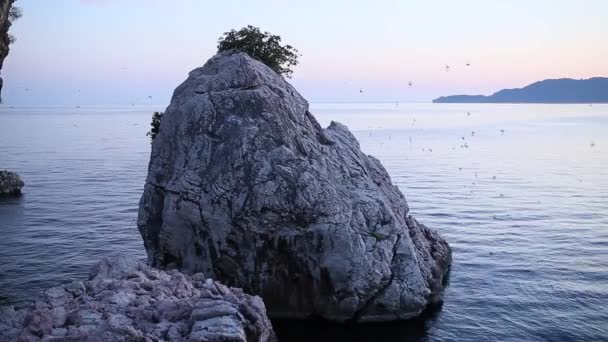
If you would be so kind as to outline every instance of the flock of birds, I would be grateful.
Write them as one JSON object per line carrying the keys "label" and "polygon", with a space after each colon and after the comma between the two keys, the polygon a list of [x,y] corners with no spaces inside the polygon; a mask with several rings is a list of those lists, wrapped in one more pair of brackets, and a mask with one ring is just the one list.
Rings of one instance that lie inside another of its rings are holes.
{"label": "flock of birds", "polygon": [[[468,149],[469,147],[466,136],[461,136],[460,139],[463,143],[459,147],[463,149]],[[479,178],[479,174],[476,170],[473,174],[476,180],[471,183],[472,187],[476,185]],[[420,150],[423,152],[433,153],[433,149],[430,147],[422,147]],[[411,152],[413,149],[413,137],[409,135],[408,140]],[[369,126],[368,128],[370,138],[373,134],[373,127]],[[505,129],[501,129],[498,131],[502,137],[505,133]],[[470,133],[470,137],[475,137],[476,133],[473,129]],[[416,122],[416,118],[412,119],[411,127],[415,127],[414,126]],[[495,174],[489,178],[492,180],[497,180],[497,176]],[[498,195],[498,198],[503,198],[506,196],[502,193]],[[392,136],[389,134],[387,138],[389,141],[392,140]],[[471,113],[467,111],[466,116],[470,118]],[[458,171],[463,171],[463,167],[458,167]],[[384,127],[378,126],[375,128],[381,129]],[[380,145],[381,148],[384,144],[382,141]],[[473,188],[469,192],[474,193]],[[452,150],[456,149],[452,146]]]}
{"label": "flock of birds", "polygon": [[[445,71],[448,72],[451,70],[451,66],[447,64],[445,66]],[[466,62],[465,65],[466,68],[470,68],[471,67],[471,63],[470,62]],[[408,86],[411,87],[414,85],[413,81],[408,81]],[[361,87],[359,90],[360,95],[364,93],[364,91]],[[398,106],[398,101],[397,104]]]}
{"label": "flock of birds", "polygon": [[[469,149],[470,146],[467,137],[469,135],[460,136],[460,149]],[[408,140],[410,148],[410,151],[413,151],[414,142],[412,136],[408,136]],[[425,153],[432,153],[434,150],[430,147],[423,147],[419,149]],[[479,179],[479,175],[477,171],[473,172],[475,179],[476,180],[471,183],[472,187],[476,185],[476,181]],[[497,133],[501,136],[504,136],[506,132],[505,128],[500,128]],[[369,134],[370,138],[373,134],[373,128],[375,127],[368,126]],[[474,130],[470,130],[470,137],[476,137],[477,132]],[[414,127],[418,119],[414,118],[413,117],[410,127]],[[591,140],[589,145],[591,149],[596,146],[595,141]],[[493,175],[489,178],[492,180],[497,180],[497,175]],[[501,193],[496,197],[501,198],[505,198],[505,195]],[[471,111],[465,113],[467,117],[471,117]],[[389,141],[392,140],[392,136],[389,134],[387,138]],[[381,149],[384,144],[381,141],[380,145]],[[452,150],[456,150],[456,147],[452,145]],[[463,167],[459,167],[458,170],[463,171]],[[474,193],[474,189],[470,189],[470,193]],[[381,129],[384,127],[378,126],[375,128]],[[582,179],[579,179],[579,182],[582,182]],[[536,203],[540,204],[540,200]]]}
{"label": "flock of birds", "polygon": [[[465,136],[460,137],[461,142],[459,147],[462,149],[469,149],[470,145]],[[475,170],[474,174],[475,180],[470,185],[475,186],[480,175]],[[432,153],[433,149],[430,147],[424,147],[420,150],[425,153]],[[414,145],[412,136],[409,136],[408,139],[411,152]],[[451,66],[446,64],[444,68],[446,72],[451,72]],[[416,118],[412,118],[411,127],[413,128],[417,122]],[[408,87],[413,87],[415,82],[409,81],[407,82]],[[500,129],[499,131],[501,136],[505,136],[505,129]],[[470,133],[470,137],[475,137],[476,133],[473,129]],[[595,147],[595,142],[591,141],[589,145],[591,149]],[[28,95],[31,90],[28,86],[24,90]],[[139,102],[139,97],[133,102],[131,102],[131,106],[135,106],[135,102]],[[153,97],[151,95],[147,96],[147,101],[152,101]],[[500,193],[497,198],[505,198],[505,194]],[[464,65],[468,68],[472,65],[469,61]],[[471,111],[465,113],[467,117],[471,117]],[[76,92],[80,97],[81,90],[77,88]],[[494,175],[490,178],[495,181],[498,177]],[[126,65],[121,68],[123,72],[127,70]],[[399,107],[399,101],[395,101],[395,107]],[[358,93],[363,94],[364,90],[360,88]],[[75,123],[72,125],[77,128],[80,127]],[[392,138],[389,134],[388,138],[389,142]],[[458,170],[463,171],[463,167],[459,167]],[[368,135],[372,136],[372,131],[370,131]],[[494,215],[493,219],[500,219]],[[75,108],[81,108],[78,104]],[[474,193],[473,188],[469,192]],[[457,147],[452,147],[453,151]],[[579,178],[579,183],[583,180]],[[132,125],[137,125],[137,122]],[[378,128],[382,128],[380,125]],[[385,143],[381,143],[382,146]],[[538,201],[539,205],[540,201]]]}
{"label": "flock of birds", "polygon": [[[460,148],[467,149],[469,148],[468,141],[467,143],[463,135],[461,138],[463,142],[460,146]],[[447,73],[451,70],[451,66],[447,63],[444,68]],[[408,87],[412,87],[415,83],[411,80],[407,82]],[[121,72],[126,72],[128,67],[123,65],[121,68]],[[141,99],[137,98],[131,102],[131,106],[135,106],[135,103]],[[422,148],[423,153],[424,151],[433,152],[432,148]],[[465,64],[465,68],[470,68],[471,64],[468,60]],[[24,90],[26,93],[30,93],[31,89],[29,87],[25,87]],[[153,97],[151,95],[147,96],[147,101],[152,101]],[[591,140],[590,145],[591,148],[595,147],[595,142]],[[412,128],[416,123],[415,117],[412,121],[411,126]],[[76,89],[76,94],[80,95],[81,91],[80,89]],[[505,131],[504,129],[500,129],[500,134],[504,135]],[[395,107],[397,108],[399,105],[399,101],[395,101]],[[471,137],[475,137],[475,131],[471,131]],[[360,88],[358,93],[363,94],[364,90]],[[412,139],[410,136],[409,141],[411,147],[412,145]],[[467,112],[467,116],[471,116],[471,112]],[[75,108],[80,108],[80,105],[76,105]],[[73,124],[74,127],[78,127],[79,125]],[[132,125],[137,125],[136,123]],[[371,131],[370,134],[371,137]],[[390,141],[390,135],[389,138]]]}
{"label": "flock of birds", "polygon": [[[468,142],[465,141],[465,137],[464,136],[460,138],[465,142],[460,145],[460,148],[467,149],[469,148]],[[451,70],[451,66],[447,63],[445,66],[445,71],[448,72]],[[427,151],[432,152],[432,148],[423,148],[421,149],[423,152]],[[468,60],[465,64],[465,68],[470,68],[471,64]],[[414,126],[416,122],[416,119],[414,118],[411,123],[411,127],[415,127]],[[595,146],[595,142],[591,140],[590,145],[591,149]],[[408,86],[411,87],[414,85],[413,81],[408,81]],[[505,134],[505,129],[500,129],[499,131],[501,135]],[[395,101],[395,108],[399,108],[399,101]],[[358,93],[362,94],[364,93],[364,89],[360,88]],[[410,148],[412,145],[412,137],[409,138]],[[472,131],[470,136],[475,137],[475,131]],[[467,116],[471,116],[471,112],[467,112]],[[370,137],[372,134],[370,130]],[[593,106],[590,103],[589,106]],[[391,138],[389,135],[389,141]],[[494,178],[495,180],[495,175]]]}

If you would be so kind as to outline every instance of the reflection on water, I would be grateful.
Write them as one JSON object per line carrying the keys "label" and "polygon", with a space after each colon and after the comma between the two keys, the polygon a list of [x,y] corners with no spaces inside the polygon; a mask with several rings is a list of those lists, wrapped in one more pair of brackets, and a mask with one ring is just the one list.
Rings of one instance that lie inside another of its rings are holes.
{"label": "reflection on water", "polygon": [[[492,340],[509,341],[536,340],[603,340],[608,336],[608,134],[608,105],[555,105],[399,104],[313,104],[311,110],[324,126],[334,119],[348,125],[358,138],[364,151],[379,158],[406,196],[412,212],[420,221],[440,231],[455,250],[450,283],[442,309],[423,323],[360,328],[280,323],[276,329],[284,336],[308,340],[346,339],[364,341],[428,340],[433,341]],[[22,198],[0,202],[0,302],[21,303],[41,289],[87,275],[88,268],[102,256],[124,254],[140,258],[146,257],[136,226],[137,207],[146,174],[150,145],[146,134],[153,108],[42,108],[0,108],[0,167],[19,172],[26,183]]]}
{"label": "reflection on water", "polygon": [[412,341],[419,342],[425,342],[432,339],[429,332],[437,319],[439,319],[442,308],[441,303],[428,308],[418,318],[402,322],[355,324],[350,323],[338,324],[312,320],[313,321],[272,320],[274,330],[281,339],[285,341],[296,342],[306,342],[310,341],[321,342],[347,341],[354,342],[367,342],[371,341],[394,342]]}

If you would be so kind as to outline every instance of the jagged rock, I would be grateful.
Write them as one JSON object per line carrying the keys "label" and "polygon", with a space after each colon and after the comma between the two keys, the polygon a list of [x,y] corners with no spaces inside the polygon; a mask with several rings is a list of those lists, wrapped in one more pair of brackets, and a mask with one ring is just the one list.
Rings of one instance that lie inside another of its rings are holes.
{"label": "jagged rock", "polygon": [[[4,60],[7,56],[9,52],[10,47],[9,46],[11,42],[8,32],[11,25],[11,21],[9,15],[11,8],[15,0],[0,0],[0,72],[3,65]],[[2,89],[3,82],[2,78],[0,76],[0,93]],[[0,97],[0,103],[1,101],[1,95]]]}
{"label": "jagged rock", "polygon": [[48,289],[38,301],[28,307],[17,310],[10,306],[0,307],[0,341],[51,341],[58,340],[81,341],[249,341],[277,341],[266,314],[264,304],[260,297],[246,295],[241,289],[227,287],[204,277],[200,272],[189,277],[175,270],[167,272],[154,269],[137,260],[122,258],[113,258],[100,261],[91,271],[88,281],[73,283],[67,286]]}
{"label": "jagged rock", "polygon": [[304,319],[315,316],[334,321],[385,321],[407,319],[418,315],[430,304],[440,301],[451,259],[451,251],[447,243],[436,233],[409,216],[406,200],[377,159],[362,153],[358,142],[345,125],[334,122],[324,130],[308,110],[308,103],[294,88],[268,67],[245,54],[227,52],[213,57],[202,67],[191,71],[186,81],[177,88],[161,122],[160,131],[153,143],[148,176],[140,204],[138,224],[151,263],[159,267],[178,268],[188,273],[203,272],[227,284],[242,287],[244,291],[262,296],[271,317]]}
{"label": "jagged rock", "polygon": [[17,195],[21,193],[21,189],[24,185],[24,183],[16,173],[4,170],[0,170],[0,196],[7,195]]}

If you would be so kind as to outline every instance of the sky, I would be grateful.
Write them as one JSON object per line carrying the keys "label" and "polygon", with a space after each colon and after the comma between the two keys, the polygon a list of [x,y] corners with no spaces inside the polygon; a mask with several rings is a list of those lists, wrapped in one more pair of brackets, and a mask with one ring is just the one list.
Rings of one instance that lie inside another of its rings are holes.
{"label": "sky", "polygon": [[68,106],[143,105],[166,106],[176,86],[185,80],[189,71],[199,66],[216,53],[218,38],[226,31],[252,25],[281,36],[284,42],[295,46],[302,55],[290,82],[311,102],[430,101],[438,96],[456,94],[490,94],[500,89],[520,87],[547,78],[585,78],[608,75],[608,0],[445,0],[365,0],[303,0],[299,1],[273,0],[173,0],[18,0],[15,4],[23,9],[23,17],[14,23],[11,32],[16,38],[2,70],[4,85],[2,96],[5,105]]}

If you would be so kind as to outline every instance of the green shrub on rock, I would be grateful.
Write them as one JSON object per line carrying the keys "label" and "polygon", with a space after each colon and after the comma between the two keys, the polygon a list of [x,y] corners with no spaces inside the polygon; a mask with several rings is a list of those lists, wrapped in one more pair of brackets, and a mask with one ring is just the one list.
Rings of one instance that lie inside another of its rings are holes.
{"label": "green shrub on rock", "polygon": [[150,131],[147,134],[147,136],[150,136],[152,141],[153,141],[158,133],[159,133],[161,120],[162,116],[165,113],[161,112],[154,112],[152,118]]}
{"label": "green shrub on rock", "polygon": [[281,36],[273,35],[268,32],[261,32],[259,28],[250,25],[237,31],[233,30],[225,32],[223,36],[219,38],[218,45],[218,52],[233,50],[244,52],[267,65],[276,72],[290,79],[293,71],[291,67],[297,65],[299,54],[298,50],[289,45],[281,45]]}

